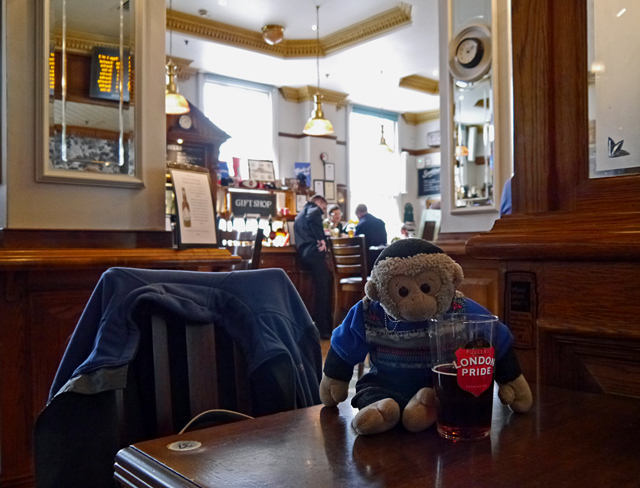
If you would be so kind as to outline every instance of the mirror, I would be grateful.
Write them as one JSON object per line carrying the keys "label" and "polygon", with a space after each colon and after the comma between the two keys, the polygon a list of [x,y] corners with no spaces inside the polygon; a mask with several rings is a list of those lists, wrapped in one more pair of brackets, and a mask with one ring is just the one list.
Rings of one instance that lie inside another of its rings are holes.
{"label": "mirror", "polygon": [[470,83],[454,80],[452,93],[454,98],[453,135],[454,161],[454,191],[456,207],[473,207],[493,204],[493,193],[494,181],[493,166],[494,144],[493,95],[491,75],[487,76],[479,81]]}
{"label": "mirror", "polygon": [[40,107],[44,124],[42,138],[43,160],[38,166],[37,180],[109,186],[142,186],[140,166],[136,148],[136,122],[140,115],[135,96],[135,33],[136,17],[142,16],[134,0],[43,0],[42,18],[43,24],[41,45],[44,73]]}
{"label": "mirror", "polygon": [[492,2],[488,0],[450,0],[450,33],[448,55],[450,78],[450,96],[452,112],[449,138],[451,149],[452,175],[452,210],[473,209],[480,211],[490,211],[496,208],[494,195],[495,177],[495,164],[494,79],[494,52],[500,45],[494,42],[494,32],[501,32],[493,22],[498,20],[492,14]]}
{"label": "mirror", "polygon": [[634,46],[638,39],[637,26],[640,19],[640,12],[634,4],[620,0],[588,0],[588,35],[589,159],[589,173],[591,178],[597,178],[640,173],[640,104],[636,103],[640,96],[640,86],[634,73],[640,73],[640,61],[627,46]]}

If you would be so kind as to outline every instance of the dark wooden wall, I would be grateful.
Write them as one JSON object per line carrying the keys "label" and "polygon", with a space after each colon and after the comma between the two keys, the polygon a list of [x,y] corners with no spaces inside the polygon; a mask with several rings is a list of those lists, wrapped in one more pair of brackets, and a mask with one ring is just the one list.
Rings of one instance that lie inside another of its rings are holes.
{"label": "dark wooden wall", "polygon": [[[498,220],[490,232],[470,239],[465,249],[472,258],[492,260],[505,270],[503,287],[513,277],[529,277],[533,286],[531,320],[522,322],[523,345],[518,352],[528,377],[547,384],[589,391],[640,397],[640,204],[640,176],[634,175],[596,179],[588,178],[587,47],[587,2],[571,0],[512,0],[515,176],[512,185],[514,214]],[[506,300],[504,309],[507,314],[514,304]]]}

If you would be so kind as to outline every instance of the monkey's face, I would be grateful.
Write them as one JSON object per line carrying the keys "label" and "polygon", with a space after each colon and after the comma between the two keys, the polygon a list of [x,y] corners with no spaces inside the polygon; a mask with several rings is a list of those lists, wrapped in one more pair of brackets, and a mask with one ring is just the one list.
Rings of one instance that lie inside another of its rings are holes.
{"label": "monkey's face", "polygon": [[415,322],[429,319],[434,317],[438,311],[438,297],[443,289],[443,282],[440,276],[432,270],[426,270],[414,276],[406,275],[396,275],[391,278],[387,286],[387,291],[391,299],[395,304],[401,316],[401,319],[406,321]]}

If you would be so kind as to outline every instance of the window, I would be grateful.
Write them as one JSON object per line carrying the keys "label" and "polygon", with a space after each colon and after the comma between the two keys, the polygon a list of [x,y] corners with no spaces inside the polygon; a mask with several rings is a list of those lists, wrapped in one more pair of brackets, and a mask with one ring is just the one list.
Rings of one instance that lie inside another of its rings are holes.
{"label": "window", "polygon": [[[349,179],[351,193],[349,215],[353,219],[355,207],[361,203],[367,204],[368,212],[385,222],[389,239],[396,235],[400,235],[403,214],[399,208],[399,198],[405,179],[405,170],[398,152],[397,121],[397,114],[355,106],[352,111],[349,123]],[[384,128],[384,138],[393,153],[380,146],[382,128]]]}
{"label": "window", "polygon": [[239,158],[241,175],[242,179],[248,179],[248,159],[270,160],[275,162],[274,137],[274,125],[272,87],[219,76],[207,75],[204,85],[203,94],[204,114],[217,126],[231,136],[221,147],[219,161],[228,163],[230,175],[234,175],[233,158]]}

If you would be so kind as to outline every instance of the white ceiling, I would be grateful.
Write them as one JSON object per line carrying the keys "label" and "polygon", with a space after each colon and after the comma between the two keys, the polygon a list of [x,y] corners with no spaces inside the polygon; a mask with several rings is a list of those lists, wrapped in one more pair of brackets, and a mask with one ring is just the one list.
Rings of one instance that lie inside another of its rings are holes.
{"label": "white ceiling", "polygon": [[[412,24],[358,45],[320,59],[320,87],[348,94],[348,100],[357,104],[399,112],[420,112],[437,109],[439,105],[439,96],[398,87],[399,78],[417,74],[425,77],[438,79],[437,71],[439,66],[437,0],[407,0],[414,6]],[[206,41],[174,32],[171,44],[173,56],[194,60],[191,66],[202,71],[278,86],[298,87],[317,84],[316,59],[283,59]],[[315,39],[316,34],[311,28],[316,22],[316,3],[311,0],[227,0],[227,6],[220,5],[219,0],[167,0],[167,8],[197,16],[200,9],[208,11],[204,18],[259,32],[264,24],[279,24],[285,27],[285,39]],[[320,0],[320,36],[322,37],[397,6],[399,0]],[[168,54],[170,49],[170,34],[168,31],[166,48]]]}

